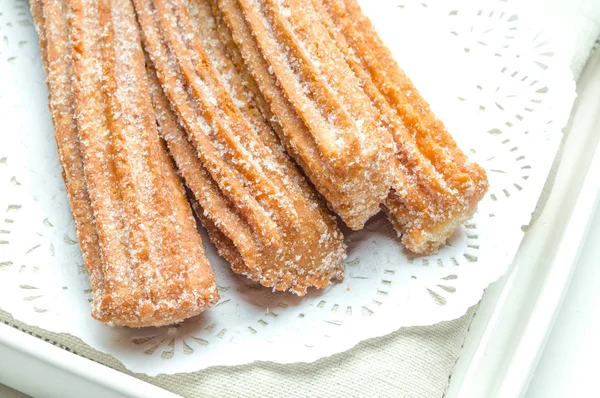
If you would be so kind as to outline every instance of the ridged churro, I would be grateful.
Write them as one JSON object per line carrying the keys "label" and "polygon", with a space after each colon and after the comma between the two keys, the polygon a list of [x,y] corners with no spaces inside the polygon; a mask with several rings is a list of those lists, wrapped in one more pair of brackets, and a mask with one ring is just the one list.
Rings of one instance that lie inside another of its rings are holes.
{"label": "ridged churro", "polygon": [[[343,237],[325,203],[352,229],[359,229],[383,206],[408,250],[426,254],[438,249],[461,223],[472,216],[488,185],[484,169],[469,161],[392,56],[354,0],[30,0],[49,88],[49,101],[65,181],[80,244],[92,289],[92,315],[104,323],[137,327],[177,323],[215,304],[218,299],[214,275],[206,258],[182,181],[189,189],[192,206],[221,255],[231,263],[232,270],[275,290],[306,294],[308,287],[322,288],[343,277],[345,252]],[[313,185],[308,182],[291,158],[299,165]]]}
{"label": "ridged churro", "polygon": [[308,177],[332,208],[351,229],[361,229],[366,221],[378,211],[389,190],[393,176],[389,163],[394,151],[392,136],[381,126],[379,113],[370,100],[359,88],[359,81],[345,62],[343,56],[322,25],[312,23],[318,18],[303,7],[302,2],[259,1],[245,0],[214,0],[246,63],[275,116],[274,121],[281,127],[276,129],[288,152],[300,165]]}
{"label": "ridged churro", "polygon": [[227,44],[220,35],[208,1],[164,0],[134,0],[145,46],[151,60],[148,68],[159,129],[187,185],[193,193],[198,205],[198,214],[221,254],[231,262],[233,270],[276,290],[288,290],[303,296],[309,286],[325,288],[333,278],[341,278],[344,268],[345,248],[342,235],[335,223],[284,152],[278,140],[260,110],[260,92],[252,90],[250,78],[227,54]]}
{"label": "ridged churro", "polygon": [[[67,3],[57,0],[31,0],[30,5],[38,35],[43,62],[46,74],[49,93],[49,105],[55,129],[55,135],[65,183],[76,228],[80,248],[82,252],[85,265],[90,275],[90,284],[94,287],[92,293],[94,307],[105,293],[100,251],[93,213],[85,181],[83,167],[83,155],[81,151],[76,123],[74,116],[74,109],[72,83],[72,45],[69,38],[69,28],[66,16]],[[46,31],[51,33],[50,41],[46,39]]]}
{"label": "ridged churro", "polygon": [[159,141],[145,70],[143,52],[132,4],[127,0],[74,0],[67,2],[59,0],[37,0],[32,3],[32,10],[38,30],[48,78],[50,103],[63,170],[85,264],[91,276],[92,296],[92,316],[103,322],[134,327],[153,326],[176,323],[201,312],[218,301],[214,275],[204,254],[201,240],[181,183],[165,150]]}
{"label": "ridged churro", "polygon": [[370,21],[362,12],[355,0],[311,0],[304,6],[312,8],[328,31],[361,83],[361,87],[381,112],[386,127],[393,135],[397,148],[395,163],[396,175],[392,191],[385,203],[388,214],[396,229],[402,236],[402,242],[413,252],[425,254],[438,249],[459,225],[471,217],[488,186],[485,171],[475,163],[471,163],[459,148],[440,120],[434,115],[429,106],[398,65],[388,49],[380,39]]}

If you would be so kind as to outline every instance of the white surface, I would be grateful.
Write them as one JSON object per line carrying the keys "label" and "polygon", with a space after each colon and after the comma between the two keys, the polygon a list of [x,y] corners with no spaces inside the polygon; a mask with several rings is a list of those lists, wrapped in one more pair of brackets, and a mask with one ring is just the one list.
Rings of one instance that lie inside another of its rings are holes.
{"label": "white surface", "polygon": [[598,359],[600,355],[600,318],[597,313],[600,306],[600,296],[598,292],[600,285],[600,229],[600,211],[597,211],[587,244],[583,251],[568,294],[564,302],[537,368],[526,396],[529,398],[588,397],[598,396]]}
{"label": "white surface", "polygon": [[168,398],[173,398],[177,396],[155,386],[69,352],[4,324],[0,322],[0,384],[4,384],[35,397],[62,398],[80,397],[93,398],[147,397]]}
{"label": "white surface", "polygon": [[[3,164],[0,168],[0,209],[6,209],[0,220],[0,228],[7,237],[1,258],[0,306],[21,321],[52,331],[76,335],[94,348],[113,355],[129,369],[151,375],[195,371],[211,366],[244,364],[263,359],[279,363],[310,362],[348,349],[365,339],[386,335],[404,326],[427,325],[460,317],[481,298],[484,289],[507,270],[523,235],[521,225],[528,223],[553,161],[574,97],[574,84],[569,66],[572,55],[543,23],[543,18],[521,9],[520,2],[489,0],[472,4],[459,1],[431,1],[429,8],[413,3],[401,9],[396,2],[363,2],[365,9],[404,68],[467,153],[489,171],[490,189],[472,220],[457,231],[447,246],[432,256],[411,258],[402,248],[389,222],[382,217],[371,221],[363,231],[346,234],[349,251],[345,281],[300,299],[288,294],[274,294],[232,274],[227,263],[206,243],[206,250],[220,286],[221,303],[203,315],[173,327],[141,329],[110,328],[89,318],[90,289],[78,248],[58,162],[35,34],[21,7],[7,2],[0,17],[14,23],[5,46],[13,61],[6,66],[13,78],[4,82],[9,121],[0,148]],[[397,40],[412,35],[416,40]]]}
{"label": "white surface", "polygon": [[[600,358],[600,318],[598,310],[600,306],[600,296],[598,292],[600,285],[600,210],[597,209],[594,221],[570,287],[538,365],[526,396],[530,398],[589,397],[598,396],[598,358]],[[600,179],[600,174],[596,178]]]}
{"label": "white surface", "polygon": [[552,190],[545,207],[539,218],[526,236],[519,250],[512,272],[489,288],[478,309],[453,376],[448,393],[450,397],[514,397],[522,395],[527,387],[552,326],[567,288],[600,195],[600,179],[596,176],[600,166],[600,155],[597,132],[600,128],[600,117],[597,111],[600,106],[600,54],[596,53],[586,68],[579,82],[580,96],[574,110],[561,161]]}

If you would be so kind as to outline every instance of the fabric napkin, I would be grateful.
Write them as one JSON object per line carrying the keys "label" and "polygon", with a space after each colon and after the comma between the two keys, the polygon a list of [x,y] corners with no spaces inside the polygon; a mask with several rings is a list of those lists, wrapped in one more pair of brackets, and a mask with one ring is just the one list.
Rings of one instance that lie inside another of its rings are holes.
{"label": "fabric napkin", "polygon": [[[460,319],[431,326],[404,328],[385,337],[364,341],[351,350],[308,364],[279,365],[270,363],[258,363],[244,366],[212,368],[194,373],[151,378],[130,373],[114,358],[90,348],[79,339],[69,335],[52,333],[26,325],[0,309],[0,321],[82,356],[129,374],[186,397],[240,396],[249,397],[296,397],[300,396],[323,397],[385,397],[443,397],[476,310],[474,306]],[[555,28],[564,37],[567,44],[574,49],[572,68],[574,75],[578,77],[600,33],[600,0],[539,0],[538,11],[551,17]],[[542,194],[541,203],[547,195]]]}

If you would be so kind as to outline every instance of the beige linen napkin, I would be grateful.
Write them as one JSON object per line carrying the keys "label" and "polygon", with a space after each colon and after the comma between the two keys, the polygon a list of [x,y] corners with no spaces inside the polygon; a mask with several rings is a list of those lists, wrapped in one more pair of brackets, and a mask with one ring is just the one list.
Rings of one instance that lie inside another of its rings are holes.
{"label": "beige linen napkin", "polygon": [[64,334],[51,333],[36,327],[31,327],[13,319],[9,314],[0,310],[0,320],[6,323],[74,353],[132,375],[153,384],[186,397],[275,397],[288,398],[305,396],[316,397],[441,397],[445,391],[450,373],[454,366],[474,313],[472,308],[466,315],[455,321],[441,323],[433,326],[404,328],[387,336],[362,342],[353,349],[309,364],[278,365],[264,362],[241,366],[212,368],[194,373],[153,377],[133,374],[125,369],[121,363],[112,357],[93,349],[76,337]]}

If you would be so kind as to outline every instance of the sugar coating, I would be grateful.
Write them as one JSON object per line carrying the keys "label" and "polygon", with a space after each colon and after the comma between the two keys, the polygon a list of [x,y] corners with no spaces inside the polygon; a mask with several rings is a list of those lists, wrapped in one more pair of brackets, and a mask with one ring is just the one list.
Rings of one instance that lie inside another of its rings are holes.
{"label": "sugar coating", "polygon": [[334,211],[353,229],[360,229],[369,218],[379,211],[379,205],[387,196],[393,175],[387,163],[394,153],[392,137],[378,124],[378,112],[365,94],[350,92],[360,84],[326,31],[318,24],[312,24],[314,16],[306,13],[302,2],[292,2],[236,0],[218,0],[217,5],[248,67],[275,116],[280,128],[276,130],[288,152],[297,162]]}
{"label": "sugar coating", "polygon": [[475,163],[471,163],[458,147],[440,120],[436,118],[425,100],[400,68],[377,34],[371,23],[363,13],[355,0],[311,0],[304,6],[320,16],[320,22],[330,33],[344,57],[360,81],[360,86],[381,113],[384,125],[394,138],[397,150],[396,155],[391,164],[395,174],[391,192],[385,202],[386,211],[406,246],[413,252],[426,254],[438,249],[459,225],[471,217],[488,187],[485,171]]}
{"label": "sugar coating", "polygon": [[230,39],[214,17],[209,1],[135,0],[135,6],[142,29],[145,47],[149,55],[148,66],[153,100],[161,135],[165,140],[181,174],[194,195],[196,212],[207,229],[220,254],[231,262],[233,270],[276,290],[288,290],[303,296],[309,286],[321,288],[328,286],[332,278],[341,277],[344,268],[345,248],[342,235],[335,223],[287,156],[268,122],[270,118],[260,92],[239,58]]}
{"label": "sugar coating", "polygon": [[176,323],[195,315],[215,304],[218,299],[214,275],[203,252],[201,240],[195,228],[195,223],[181,183],[165,150],[159,141],[144,65],[143,51],[132,5],[127,0],[74,0],[67,2],[56,0],[39,0],[31,3],[48,76],[50,102],[65,179],[86,267],[89,271],[92,290],[92,316],[107,324],[137,327]]}

